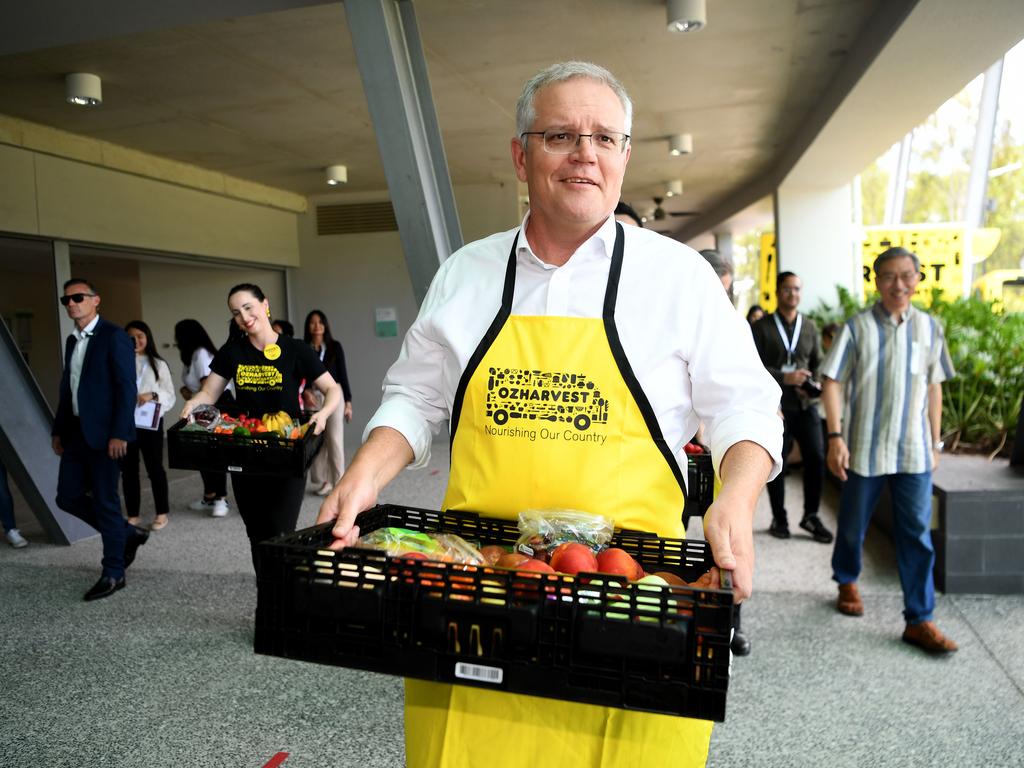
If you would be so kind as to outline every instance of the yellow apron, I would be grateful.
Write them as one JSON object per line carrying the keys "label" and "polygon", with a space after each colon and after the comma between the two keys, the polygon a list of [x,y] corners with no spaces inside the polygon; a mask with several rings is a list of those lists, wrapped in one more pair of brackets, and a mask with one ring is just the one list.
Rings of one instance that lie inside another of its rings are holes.
{"label": "yellow apron", "polygon": [[[683,477],[619,343],[613,315],[624,246],[622,227],[618,225],[602,318],[511,316],[518,236],[510,252],[501,309],[463,373],[453,407],[451,470],[444,508],[479,511],[490,516],[515,518],[521,510],[564,507],[605,515],[619,527],[651,531],[667,537],[682,537]],[[481,689],[406,679],[406,764],[411,768],[520,768],[525,765],[571,765],[575,768],[618,768],[642,764],[643,768],[705,766],[712,726],[709,722]]]}

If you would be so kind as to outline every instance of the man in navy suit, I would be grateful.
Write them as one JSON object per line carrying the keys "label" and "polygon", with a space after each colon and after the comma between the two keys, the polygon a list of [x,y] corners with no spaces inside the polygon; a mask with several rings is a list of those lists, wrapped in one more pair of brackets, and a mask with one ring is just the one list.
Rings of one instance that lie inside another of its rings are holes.
{"label": "man in navy suit", "polygon": [[122,515],[118,487],[120,471],[119,460],[125,455],[128,442],[135,439],[134,412],[137,395],[133,342],[122,328],[98,316],[100,297],[90,281],[74,278],[64,283],[64,294],[60,300],[76,327],[67,340],[59,403],[52,433],[53,451],[61,457],[56,502],[59,507],[99,530],[103,543],[102,576],[84,595],[86,601],[107,597],[125,586],[125,569],[134,559],[137,549],[148,538],[149,532],[128,524]]}

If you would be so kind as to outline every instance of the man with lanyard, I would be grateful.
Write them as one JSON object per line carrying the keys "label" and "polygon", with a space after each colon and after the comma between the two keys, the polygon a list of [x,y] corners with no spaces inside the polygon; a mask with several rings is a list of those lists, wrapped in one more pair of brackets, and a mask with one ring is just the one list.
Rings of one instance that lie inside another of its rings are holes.
{"label": "man with lanyard", "polygon": [[824,403],[828,430],[828,465],[843,482],[836,541],[832,559],[833,578],[838,584],[837,611],[850,616],[862,616],[865,608],[856,583],[861,571],[863,540],[883,485],[889,485],[893,514],[893,537],[904,602],[905,629],[902,640],[935,655],[956,652],[958,645],[938,629],[933,619],[935,601],[933,572],[935,555],[931,534],[932,508],[932,476],[941,451],[942,382],[955,375],[940,322],[910,304],[920,278],[920,262],[915,254],[901,247],[891,247],[877,257],[873,266],[880,301],[847,320],[822,366]]}
{"label": "man with lanyard", "polygon": [[[752,328],[755,345],[763,363],[782,388],[781,408],[784,420],[783,457],[785,461],[795,441],[800,447],[803,465],[804,512],[799,526],[811,534],[815,541],[827,544],[833,542],[833,536],[820,521],[818,514],[824,476],[824,449],[820,415],[811,400],[821,394],[812,374],[820,365],[820,345],[818,331],[813,320],[805,322],[805,317],[798,312],[801,296],[802,280],[795,274],[786,270],[777,276],[777,310],[757,322]],[[768,533],[777,538],[787,539],[791,536],[785,506],[784,471],[767,485],[773,516]]]}
{"label": "man with lanyard", "polygon": [[[467,509],[511,519],[528,508],[569,508],[610,516],[617,526],[681,538],[684,478],[677,456],[702,419],[724,487],[705,517],[705,530],[718,566],[732,570],[737,600],[751,594],[753,558],[752,515],[764,481],[780,470],[781,425],[776,413],[779,390],[757,359],[746,323],[734,311],[705,261],[689,248],[646,229],[617,225],[613,217],[628,159],[632,105],[623,87],[607,70],[586,62],[557,63],[528,81],[520,98],[511,150],[517,177],[528,185],[531,207],[521,227],[467,245],[443,263],[387,377],[382,405],[367,426],[367,440],[321,509],[318,522],[336,519],[334,549],[353,543],[359,534],[355,515],[374,504],[380,491],[405,465],[421,466],[428,460],[432,434],[450,419],[451,469],[444,509]],[[409,679],[406,683],[406,757],[409,766],[613,765],[696,766],[706,762],[711,723]]]}

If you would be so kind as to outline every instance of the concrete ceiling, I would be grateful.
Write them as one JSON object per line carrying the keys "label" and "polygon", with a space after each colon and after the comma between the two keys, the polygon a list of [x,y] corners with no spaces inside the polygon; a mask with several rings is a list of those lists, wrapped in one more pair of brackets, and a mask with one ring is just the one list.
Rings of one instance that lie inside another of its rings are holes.
{"label": "concrete ceiling", "polygon": [[[890,120],[876,130],[873,142],[855,136],[856,113],[838,123],[833,117],[915,6],[939,18],[960,0],[708,0],[708,27],[695,35],[668,34],[663,0],[421,0],[415,6],[451,176],[455,186],[513,180],[508,147],[514,128],[514,104],[524,79],[555,60],[575,58],[599,62],[618,74],[635,100],[633,151],[622,197],[649,214],[669,179],[684,180],[684,196],[664,199],[665,220],[654,226],[693,231],[744,211],[755,220],[770,218],[770,206],[759,202],[830,125],[832,144],[857,141],[867,162],[912,126]],[[21,4],[0,36],[0,112],[307,196],[327,192],[322,168],[339,162],[348,166],[348,192],[386,195],[386,185],[342,3],[320,4],[306,0],[180,1],[158,15],[125,0],[108,0],[103,18],[73,0]],[[104,105],[90,110],[63,101],[63,75],[77,71],[95,72],[103,78]],[[885,72],[873,71],[873,82],[892,83],[921,81],[920,59],[889,54]],[[680,131],[693,134],[695,153],[684,157],[669,157],[667,137]],[[974,25],[1014,42],[1013,32],[974,13]],[[934,107],[959,86],[932,83]],[[963,64],[972,76],[992,62]],[[975,32],[975,47],[984,46],[987,35]],[[972,24],[963,8],[955,24]]]}
{"label": "concrete ceiling", "polygon": [[[508,146],[514,127],[513,107],[523,80],[554,60],[574,58],[598,61],[620,76],[636,102],[632,155],[623,197],[648,212],[670,178],[684,180],[684,196],[663,201],[666,212],[703,211],[721,203],[774,165],[861,40],[862,31],[879,6],[879,0],[708,0],[708,26],[693,36],[667,33],[664,0],[424,0],[415,6],[453,184],[513,181]],[[0,55],[0,105],[6,114],[305,195],[325,192],[323,167],[339,162],[349,166],[348,192],[384,192],[386,186],[342,4],[334,3],[191,24],[172,17],[154,23],[171,27],[124,32],[131,24],[110,27],[123,33],[107,40],[81,33],[80,42]],[[103,78],[104,105],[88,110],[63,101],[63,74],[76,71],[94,72]],[[666,138],[677,131],[694,134],[694,154],[670,158]],[[54,43],[36,30],[36,45]],[[686,218],[669,216],[664,223],[678,225]]]}

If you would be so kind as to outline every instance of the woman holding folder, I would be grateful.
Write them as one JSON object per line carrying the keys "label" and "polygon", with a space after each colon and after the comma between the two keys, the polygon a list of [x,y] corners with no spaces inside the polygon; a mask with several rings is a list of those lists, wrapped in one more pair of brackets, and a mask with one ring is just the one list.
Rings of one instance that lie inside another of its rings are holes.
{"label": "woman holding folder", "polygon": [[126,324],[126,331],[133,341],[135,349],[136,380],[138,393],[135,415],[137,441],[128,444],[126,454],[121,462],[123,494],[129,524],[138,525],[141,493],[139,474],[139,456],[141,452],[153,491],[156,515],[150,529],[159,530],[167,525],[169,508],[167,475],[163,465],[163,449],[164,441],[163,416],[176,402],[175,388],[168,365],[159,354],[149,326],[143,321],[135,320]]}

